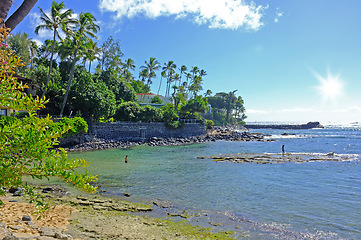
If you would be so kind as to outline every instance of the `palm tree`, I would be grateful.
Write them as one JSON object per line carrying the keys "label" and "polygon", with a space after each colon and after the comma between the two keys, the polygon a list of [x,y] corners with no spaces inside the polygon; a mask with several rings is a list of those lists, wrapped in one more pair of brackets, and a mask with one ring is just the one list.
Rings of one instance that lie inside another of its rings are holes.
{"label": "palm tree", "polygon": [[161,77],[159,87],[157,93],[158,96],[159,94],[162,82],[162,79],[166,77],[166,71],[162,71],[161,73]]}
{"label": "palm tree", "polygon": [[29,48],[30,54],[31,63],[31,67],[29,68],[33,69],[33,59],[36,57],[37,53],[38,47],[36,43],[37,42],[31,41]]}
{"label": "palm tree", "polygon": [[145,79],[149,78],[148,77],[148,70],[146,69],[142,69],[140,73],[139,74],[139,78],[141,78],[142,83],[145,84]]}
{"label": "palm tree", "polygon": [[124,75],[127,71],[132,70],[134,71],[135,69],[135,65],[134,61],[130,58],[129,57],[123,65],[123,73]]}
{"label": "palm tree", "polygon": [[181,80],[183,73],[184,75],[186,70],[187,72],[187,67],[184,65],[182,65],[180,69],[180,74],[179,87],[181,84]]}
{"label": "palm tree", "polygon": [[152,82],[151,79],[155,77],[156,77],[155,69],[156,70],[158,70],[160,66],[159,62],[154,58],[152,57],[151,56],[149,62],[145,61],[145,65],[144,65],[139,68],[143,69],[147,69],[148,75],[148,79],[147,84],[148,88]]}
{"label": "palm tree", "polygon": [[96,45],[98,44],[91,39],[86,43],[86,44],[83,52],[84,56],[83,62],[85,67],[85,62],[88,61],[89,61],[89,71],[88,69],[89,73],[91,69],[91,65],[94,60],[98,60],[101,58],[99,58],[100,48]]}
{"label": "palm tree", "polygon": [[169,96],[169,92],[171,84],[171,83],[173,80],[173,74],[175,73],[176,65],[173,61],[169,61],[168,63],[164,63],[164,67],[161,69],[166,72],[167,72],[167,80],[166,91],[165,96]]}
{"label": "palm tree", "polygon": [[95,23],[96,20],[94,16],[90,13],[85,13],[81,12],[79,16],[79,19],[76,20],[76,26],[74,30],[71,34],[74,50],[72,58],[72,67],[70,73],[67,87],[62,106],[60,114],[60,117],[62,117],[63,113],[66,103],[70,87],[74,73],[75,65],[78,59],[77,58],[77,54],[80,47],[84,46],[85,42],[90,40],[90,36],[92,38],[97,38],[95,34],[99,31],[100,27]]}
{"label": "palm tree", "polygon": [[61,38],[58,29],[61,28],[64,32],[68,32],[70,24],[74,23],[74,21],[71,17],[72,13],[73,13],[71,9],[65,10],[65,6],[63,2],[60,3],[53,1],[51,6],[50,17],[39,7],[41,14],[40,19],[44,22],[35,28],[35,33],[39,35],[39,30],[44,29],[53,30],[53,39],[52,50],[50,60],[50,64],[46,84],[43,91],[42,98],[45,96],[48,85],[50,80],[50,76],[52,68],[52,64],[54,52],[56,37]]}

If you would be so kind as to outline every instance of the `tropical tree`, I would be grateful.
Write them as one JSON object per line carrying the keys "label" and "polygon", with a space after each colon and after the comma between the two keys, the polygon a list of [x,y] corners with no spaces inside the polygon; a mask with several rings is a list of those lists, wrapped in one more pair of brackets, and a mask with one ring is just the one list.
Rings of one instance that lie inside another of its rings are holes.
{"label": "tropical tree", "polygon": [[182,83],[181,80],[183,73],[184,75],[186,70],[187,72],[187,67],[184,65],[182,65],[180,69],[180,74],[179,87]]}
{"label": "tropical tree", "polygon": [[166,72],[164,71],[161,72],[161,77],[160,82],[157,93],[158,96],[161,88],[162,82],[163,77],[164,78],[166,78]]}
{"label": "tropical tree", "polygon": [[121,61],[121,57],[123,56],[122,50],[121,52],[120,44],[119,40],[114,40],[112,36],[111,36],[102,44],[101,48],[100,59],[100,69],[102,70],[107,69],[111,67],[116,68],[122,65]]}
{"label": "tropical tree", "polygon": [[7,28],[10,28],[10,31],[12,31],[27,15],[36,3],[39,0],[24,0],[23,2],[11,16],[5,21],[8,15],[8,13],[11,7],[14,3],[14,1],[12,0],[4,0],[0,1],[0,26],[3,27],[4,23]]}
{"label": "tropical tree", "polygon": [[59,28],[63,30],[64,32],[68,32],[70,25],[74,23],[74,21],[71,17],[72,13],[73,13],[71,9],[65,10],[65,6],[63,2],[60,3],[53,1],[51,6],[50,13],[50,17],[39,7],[41,14],[40,18],[43,23],[35,28],[35,33],[39,35],[39,30],[46,29],[53,31],[53,36],[52,49],[50,59],[50,63],[48,75],[47,79],[46,84],[43,91],[42,97],[44,97],[50,80],[50,76],[52,67],[54,51],[55,47],[56,37],[61,38],[59,34]]}
{"label": "tropical tree", "polygon": [[[5,43],[5,47],[0,47],[0,66],[0,108],[9,108],[22,111],[28,111],[28,116],[22,119],[14,119],[10,122],[0,121],[0,186],[5,187],[0,189],[0,195],[5,195],[4,188],[21,187],[25,193],[31,197],[31,202],[36,202],[39,207],[44,206],[39,197],[34,193],[33,188],[26,183],[25,177],[30,177],[40,179],[52,177],[56,177],[69,184],[86,191],[93,192],[97,189],[89,183],[96,180],[96,176],[89,174],[86,170],[84,174],[75,170],[79,167],[85,167],[88,163],[83,159],[68,159],[65,149],[54,149],[54,145],[58,143],[57,138],[62,136],[69,128],[63,129],[52,129],[53,123],[49,116],[45,118],[40,118],[36,117],[35,112],[44,107],[47,101],[43,98],[34,98],[22,93],[20,90],[24,90],[27,86],[19,81],[11,74],[20,63],[19,58],[6,49],[6,38],[8,34],[8,29],[0,28],[0,42]],[[0,199],[0,205],[4,203]]]}
{"label": "tropical tree", "polygon": [[123,76],[125,76],[128,71],[129,73],[131,69],[132,70],[134,71],[135,69],[135,65],[134,61],[130,58],[128,58],[125,62],[124,64],[123,62]]}
{"label": "tropical tree", "polygon": [[89,61],[89,67],[88,71],[90,72],[91,70],[91,65],[93,61],[101,59],[99,57],[99,56],[101,49],[96,45],[98,44],[91,39],[86,43],[86,44],[83,50],[83,60],[84,66],[86,61]]}
{"label": "tropical tree", "polygon": [[157,58],[150,57],[149,62],[147,61],[145,61],[145,65],[141,66],[140,68],[144,70],[145,69],[147,70],[148,74],[148,80],[146,85],[148,86],[152,83],[151,79],[155,77],[156,77],[155,69],[156,70],[158,70],[160,68],[160,64],[159,63],[156,59]]}
{"label": "tropical tree", "polygon": [[165,72],[166,72],[167,81],[165,97],[169,97],[169,93],[171,85],[171,83],[174,79],[174,77],[173,75],[175,74],[176,64],[172,61],[168,61],[168,63],[164,63],[164,67],[161,69]]}
{"label": "tropical tree", "polygon": [[30,54],[30,49],[31,41],[26,33],[20,33],[20,32],[14,35],[10,36],[9,35],[8,42],[9,46],[14,53],[16,55],[20,57],[23,63],[23,66],[18,67],[18,71],[22,73],[24,73],[25,70],[31,61]]}
{"label": "tropical tree", "polygon": [[90,13],[80,13],[79,18],[76,22],[76,26],[74,30],[74,31],[71,32],[72,41],[74,50],[72,57],[72,65],[69,77],[68,83],[63,102],[60,114],[61,118],[63,114],[63,113],[66,103],[73,76],[74,73],[75,65],[78,59],[77,58],[78,51],[80,47],[84,46],[85,42],[90,40],[90,38],[97,38],[95,35],[98,31],[100,28],[95,22],[96,20],[94,16]]}

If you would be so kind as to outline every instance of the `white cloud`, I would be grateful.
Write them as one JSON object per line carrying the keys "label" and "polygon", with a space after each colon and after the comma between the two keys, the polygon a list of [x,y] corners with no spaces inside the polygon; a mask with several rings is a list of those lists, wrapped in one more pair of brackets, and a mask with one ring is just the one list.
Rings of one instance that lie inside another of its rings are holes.
{"label": "white cloud", "polygon": [[263,13],[267,6],[257,5],[253,2],[247,3],[243,0],[158,0],[140,0],[136,1],[132,0],[100,0],[99,8],[103,11],[115,12],[116,14],[115,18],[121,19],[122,17],[132,18],[138,15],[143,15],[149,18],[156,18],[160,16],[173,16],[176,18],[182,18],[189,17],[196,23],[201,25],[206,24],[211,28],[230,29],[234,30],[239,29],[252,30],[256,31],[261,28],[264,24],[262,21]]}
{"label": "white cloud", "polygon": [[283,12],[281,12],[277,7],[277,11],[276,16],[274,22],[277,23],[278,23],[280,18],[283,16]]}

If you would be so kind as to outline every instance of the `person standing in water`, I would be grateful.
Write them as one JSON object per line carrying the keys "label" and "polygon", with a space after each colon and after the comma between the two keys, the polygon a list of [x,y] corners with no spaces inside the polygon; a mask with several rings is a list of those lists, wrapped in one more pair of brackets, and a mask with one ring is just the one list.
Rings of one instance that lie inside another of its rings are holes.
{"label": "person standing in water", "polygon": [[282,153],[284,156],[285,152],[285,147],[284,149],[285,145],[282,145]]}
{"label": "person standing in water", "polygon": [[128,156],[126,155],[125,159],[125,163],[128,163]]}

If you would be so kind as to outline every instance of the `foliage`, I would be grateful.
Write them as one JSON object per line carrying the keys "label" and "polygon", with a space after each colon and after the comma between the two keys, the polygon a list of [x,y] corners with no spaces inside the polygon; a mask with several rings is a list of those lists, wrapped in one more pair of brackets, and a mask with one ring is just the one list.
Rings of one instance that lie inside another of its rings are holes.
{"label": "foliage", "polygon": [[17,121],[17,119],[13,117],[0,115],[0,128],[3,128],[4,126],[8,126],[12,124],[16,121]]}
{"label": "foliage", "polygon": [[83,116],[88,119],[94,118],[98,119],[101,117],[105,117],[107,118],[114,114],[116,106],[116,103],[114,93],[110,91],[103,81],[99,80],[95,80],[92,78],[92,74],[87,71],[84,67],[77,67],[74,76],[75,80],[70,92],[70,102],[69,106],[72,111],[81,111]]}
{"label": "foliage", "polygon": [[[186,103],[181,109],[182,117],[184,116],[191,115],[196,116],[195,113],[205,113],[205,112],[208,108],[208,102],[206,98],[202,98],[201,96],[197,96]],[[187,118],[189,118],[188,116]]]}
{"label": "foliage", "polygon": [[[96,180],[96,176],[89,174],[86,170],[83,174],[74,170],[79,167],[85,167],[88,163],[83,159],[73,159],[69,160],[65,150],[60,147],[57,151],[52,147],[57,144],[57,139],[68,129],[54,130],[50,127],[53,123],[50,117],[42,118],[35,117],[35,111],[43,107],[47,100],[38,97],[34,98],[20,92],[27,86],[15,79],[12,75],[15,68],[20,64],[19,59],[6,49],[6,39],[9,29],[0,29],[0,42],[2,46],[0,50],[0,86],[0,107],[18,110],[29,111],[29,116],[15,121],[9,125],[5,125],[0,128],[0,186],[7,187],[21,187],[25,193],[31,197],[39,207],[44,206],[28,184],[22,179],[27,176],[40,179],[52,177],[57,177],[66,182],[88,192],[93,192],[97,190],[89,183]],[[0,194],[5,194],[4,190],[0,189]]]}
{"label": "foliage", "polygon": [[208,101],[211,105],[213,110],[213,118],[217,126],[218,125],[222,124],[235,123],[242,124],[244,119],[246,118],[244,104],[243,100],[240,96],[238,97],[235,96],[235,94],[236,90],[228,93],[222,92],[217,93],[212,97],[208,97]]}
{"label": "foliage", "polygon": [[103,44],[101,47],[100,62],[100,66],[101,70],[105,70],[112,69],[118,70],[122,64],[121,62],[121,58],[123,55],[120,46],[121,45],[119,40],[114,40],[112,36],[110,36]]}
{"label": "foliage", "polygon": [[83,118],[79,117],[76,117],[72,118],[63,118],[58,122],[54,122],[51,126],[52,129],[58,131],[64,129],[68,129],[67,131],[63,133],[62,137],[71,136],[80,133],[84,133],[88,131],[88,125],[86,121]]}
{"label": "foliage", "polygon": [[21,66],[16,69],[18,74],[19,73],[23,73],[25,72],[25,68],[30,64],[30,47],[31,41],[26,33],[21,34],[20,32],[14,35],[10,36],[9,35],[8,42],[9,46],[14,53],[15,55],[19,56],[24,64],[24,66]]}
{"label": "foliage", "polygon": [[124,101],[136,101],[136,93],[130,84],[123,80],[122,76],[119,75],[118,72],[113,69],[108,69],[97,74],[97,79],[103,81],[108,87],[115,95],[115,99],[117,103],[120,103]]}
{"label": "foliage", "polygon": [[138,119],[140,111],[140,107],[138,103],[134,102],[124,102],[119,105],[114,116],[115,119],[119,121],[138,121]]}
{"label": "foliage", "polygon": [[163,102],[161,98],[158,96],[156,96],[151,99],[151,103],[158,104],[162,104]]}
{"label": "foliage", "polygon": [[205,119],[205,124],[207,128],[209,128],[213,126],[214,124],[215,123],[211,120],[207,119]]}
{"label": "foliage", "polygon": [[136,93],[149,93],[150,91],[150,87],[142,82],[143,81],[138,80],[136,81],[131,81],[130,84],[132,88],[133,88]]}
{"label": "foliage", "polygon": [[167,104],[163,106],[162,105],[161,109],[163,112],[163,121],[166,122],[174,121],[178,120],[178,116],[177,112],[174,107],[173,104]]}
{"label": "foliage", "polygon": [[141,107],[139,115],[139,121],[140,119],[143,123],[144,122],[161,121],[163,117],[163,113],[162,113],[161,109],[148,105]]}
{"label": "foliage", "polygon": [[169,129],[176,129],[184,127],[185,123],[184,125],[184,122],[178,121],[169,121],[165,123],[165,126]]}

